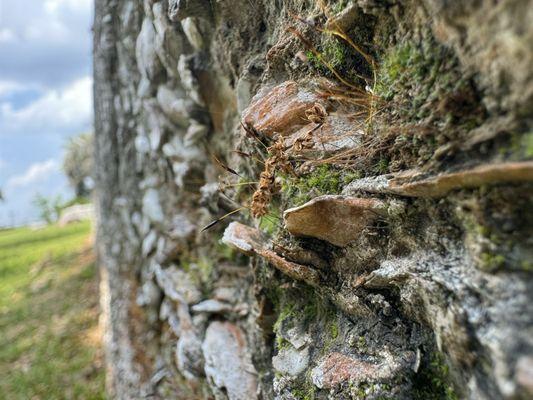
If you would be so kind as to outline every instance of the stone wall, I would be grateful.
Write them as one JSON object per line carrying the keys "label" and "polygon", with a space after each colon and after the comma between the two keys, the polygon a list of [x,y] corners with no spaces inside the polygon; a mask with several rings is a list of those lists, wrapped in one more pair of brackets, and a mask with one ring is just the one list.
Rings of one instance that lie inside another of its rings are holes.
{"label": "stone wall", "polygon": [[94,39],[96,165],[99,262],[101,266],[101,299],[107,359],[108,389],[112,398],[210,399],[527,399],[533,395],[533,184],[533,69],[533,2],[526,0],[480,1],[312,0],[96,0]]}

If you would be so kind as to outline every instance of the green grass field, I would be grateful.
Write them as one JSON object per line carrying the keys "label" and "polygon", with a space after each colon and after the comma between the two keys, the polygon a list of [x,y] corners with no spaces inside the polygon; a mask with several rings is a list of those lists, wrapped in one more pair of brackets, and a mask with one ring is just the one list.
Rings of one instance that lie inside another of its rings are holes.
{"label": "green grass field", "polygon": [[87,221],[62,228],[53,226],[33,231],[28,228],[0,231],[0,399],[104,399],[104,376],[100,334],[98,327],[98,290],[97,277],[90,237],[90,226]]}

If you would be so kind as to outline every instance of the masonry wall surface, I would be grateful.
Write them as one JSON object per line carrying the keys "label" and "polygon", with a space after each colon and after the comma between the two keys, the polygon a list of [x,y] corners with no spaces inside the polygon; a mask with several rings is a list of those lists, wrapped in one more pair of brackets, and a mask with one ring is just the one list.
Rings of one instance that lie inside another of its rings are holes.
{"label": "masonry wall surface", "polygon": [[533,119],[533,2],[526,0],[412,0],[96,0],[94,31],[95,125],[98,232],[97,248],[101,274],[102,321],[105,328],[108,388],[112,399],[528,399],[533,395]]}

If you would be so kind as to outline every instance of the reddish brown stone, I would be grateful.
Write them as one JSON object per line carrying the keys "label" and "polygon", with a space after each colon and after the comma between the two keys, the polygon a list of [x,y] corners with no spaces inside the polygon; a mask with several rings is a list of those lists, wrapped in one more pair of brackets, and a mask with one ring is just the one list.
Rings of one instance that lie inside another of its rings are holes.
{"label": "reddish brown stone", "polygon": [[312,286],[317,286],[319,283],[319,276],[317,271],[307,266],[301,265],[287,260],[268,248],[271,246],[259,230],[242,224],[238,222],[233,222],[226,228],[222,241],[231,247],[248,255],[255,254],[265,259],[271,264],[283,273],[294,279],[303,281]]}
{"label": "reddish brown stone", "polygon": [[396,357],[385,351],[377,361],[370,361],[361,359],[354,356],[348,356],[338,352],[333,352],[324,357],[312,371],[311,376],[314,384],[320,388],[331,389],[345,382],[354,383],[380,381],[392,379],[403,371],[411,369],[416,359],[416,355],[412,352],[406,352]]}
{"label": "reddish brown stone", "polygon": [[377,199],[327,195],[318,197],[299,207],[293,208],[285,211],[284,216],[285,225],[289,232],[297,236],[309,236],[324,240],[338,246],[345,246],[358,237],[363,229],[382,215],[386,215],[386,205],[381,201]]}
{"label": "reddish brown stone", "polygon": [[345,188],[344,193],[349,194],[354,194],[358,192],[386,193],[412,197],[423,197],[436,198],[443,197],[454,190],[478,188],[484,185],[492,185],[510,183],[533,182],[533,161],[524,161],[526,162],[498,163],[478,166],[471,169],[437,175],[432,177],[424,177],[421,172],[414,170],[403,171],[399,173],[366,178],[354,181]]}
{"label": "reddish brown stone", "polygon": [[286,136],[298,130],[299,128],[308,123],[305,112],[307,110],[320,100],[317,94],[299,87],[297,83],[293,81],[288,81],[279,85],[268,91],[262,91],[254,97],[251,104],[243,113],[243,123],[266,135],[271,136],[278,134]]}
{"label": "reddish brown stone", "polygon": [[529,182],[533,181],[533,162],[518,162],[514,163],[502,163],[479,166],[472,169],[437,176],[412,182],[406,182],[407,179],[401,177],[391,180],[390,185],[391,191],[407,196],[422,197],[441,197],[453,190],[468,188],[474,188],[489,184],[509,183],[520,182]]}
{"label": "reddish brown stone", "polygon": [[260,249],[256,253],[264,258],[275,267],[283,273],[297,280],[303,281],[312,286],[317,286],[319,283],[319,276],[317,271],[309,267],[288,261],[271,250],[265,249]]}
{"label": "reddish brown stone", "polygon": [[379,366],[365,361],[353,358],[337,352],[330,354],[324,358],[316,368],[312,372],[312,376],[313,382],[317,387],[326,389],[333,388],[344,382],[354,382],[371,381],[375,379],[378,372]]}

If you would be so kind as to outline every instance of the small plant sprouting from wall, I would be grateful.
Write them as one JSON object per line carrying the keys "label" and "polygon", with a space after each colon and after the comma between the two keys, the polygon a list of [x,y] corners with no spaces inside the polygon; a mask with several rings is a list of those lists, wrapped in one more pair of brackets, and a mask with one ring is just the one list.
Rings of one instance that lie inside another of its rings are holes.
{"label": "small plant sprouting from wall", "polygon": [[[326,109],[321,104],[317,103],[305,112],[309,124],[315,124],[307,133],[290,143],[281,135],[276,136],[270,145],[265,144],[263,135],[254,128],[243,123],[242,126],[248,137],[252,138],[266,150],[265,157],[258,161],[264,166],[257,182],[252,180],[241,184],[256,187],[249,201],[241,207],[212,222],[206,228],[210,228],[226,217],[247,209],[254,218],[270,218],[270,206],[274,198],[282,189],[284,182],[299,183],[301,196],[296,203],[300,203],[304,196],[305,186],[310,186],[320,194],[337,193],[341,189],[340,180],[345,181],[347,177],[355,177],[356,173],[342,174],[327,174],[334,171],[329,166],[340,165],[346,166],[352,156],[352,152],[346,153],[342,152],[332,157],[324,158],[323,156],[311,157],[304,153],[320,143],[332,142],[343,138],[321,136],[321,128],[328,116]],[[375,61],[357,45],[352,40],[340,27],[328,28],[315,27],[320,33],[328,36],[326,52],[322,53],[295,27],[290,26],[287,30],[300,39],[308,50],[309,57],[329,70],[342,85],[336,88],[329,86],[320,90],[319,95],[326,101],[336,102],[357,115],[363,122],[360,129],[370,126],[375,115],[378,101],[371,88],[375,83]],[[374,75],[370,78],[355,73],[360,82],[350,82],[337,70],[347,55],[346,48],[340,45],[340,41],[346,42],[350,48],[363,58]],[[314,173],[301,179],[306,173],[297,169],[304,164],[311,168],[319,166]],[[327,18],[332,18],[328,9],[321,0],[318,5]],[[225,171],[240,178],[238,173],[217,160]],[[293,15],[294,19],[300,23],[307,24],[306,19]],[[328,175],[322,178],[322,183],[316,182],[318,175]],[[321,187],[328,180],[327,188]],[[238,152],[248,157],[248,153]]]}

